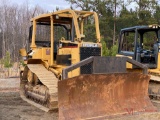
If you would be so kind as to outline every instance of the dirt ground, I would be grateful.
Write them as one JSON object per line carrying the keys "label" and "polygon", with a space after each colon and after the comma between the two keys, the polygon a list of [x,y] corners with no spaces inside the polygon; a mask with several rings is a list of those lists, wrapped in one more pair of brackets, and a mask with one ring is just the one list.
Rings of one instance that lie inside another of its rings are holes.
{"label": "dirt ground", "polygon": [[[56,112],[45,112],[24,101],[21,98],[19,92],[19,78],[10,78],[8,79],[0,79],[0,120],[58,120],[58,113]],[[111,119],[114,120],[160,120],[160,112],[156,112],[157,113],[147,113],[139,115],[132,115],[124,116],[117,118]],[[153,103],[158,109],[158,111],[160,111],[160,103]]]}
{"label": "dirt ground", "polygon": [[58,113],[54,112],[50,112],[48,113],[36,108],[28,103],[22,100],[19,93],[19,78],[12,78],[8,79],[0,79],[0,120],[57,120],[58,118]]}

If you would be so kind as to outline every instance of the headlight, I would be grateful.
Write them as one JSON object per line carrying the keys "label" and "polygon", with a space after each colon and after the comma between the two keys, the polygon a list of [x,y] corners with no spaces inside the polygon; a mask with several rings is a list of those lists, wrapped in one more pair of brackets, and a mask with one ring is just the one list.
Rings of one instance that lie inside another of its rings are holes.
{"label": "headlight", "polygon": [[26,56],[23,56],[23,59],[24,61],[28,59],[27,58]]}

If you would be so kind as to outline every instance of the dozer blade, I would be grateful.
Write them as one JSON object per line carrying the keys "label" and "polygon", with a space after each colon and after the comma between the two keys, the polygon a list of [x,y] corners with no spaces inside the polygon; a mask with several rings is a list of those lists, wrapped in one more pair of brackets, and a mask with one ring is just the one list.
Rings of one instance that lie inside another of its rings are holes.
{"label": "dozer blade", "polygon": [[116,117],[120,115],[127,115],[148,112],[154,112],[157,110],[156,109],[152,104],[148,96],[148,87],[150,76],[138,73],[113,73],[109,74],[95,74],[81,75],[76,77],[63,80],[58,82],[58,91],[59,113],[59,120],[63,120],[82,119],[102,119]]}

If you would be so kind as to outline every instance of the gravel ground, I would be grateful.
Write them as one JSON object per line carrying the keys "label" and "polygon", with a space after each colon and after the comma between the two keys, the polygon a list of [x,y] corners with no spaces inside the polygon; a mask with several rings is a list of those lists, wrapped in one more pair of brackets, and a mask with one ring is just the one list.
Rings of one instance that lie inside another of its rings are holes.
{"label": "gravel ground", "polygon": [[[11,78],[7,79],[0,79],[0,120],[58,120],[58,113],[53,111],[51,112],[45,112],[24,101],[21,98],[19,94],[19,78]],[[114,120],[160,120],[160,112],[156,112],[157,113],[146,113],[138,115],[134,115],[122,116],[118,118],[111,119]],[[160,111],[160,103],[153,103],[158,109],[158,111]]]}

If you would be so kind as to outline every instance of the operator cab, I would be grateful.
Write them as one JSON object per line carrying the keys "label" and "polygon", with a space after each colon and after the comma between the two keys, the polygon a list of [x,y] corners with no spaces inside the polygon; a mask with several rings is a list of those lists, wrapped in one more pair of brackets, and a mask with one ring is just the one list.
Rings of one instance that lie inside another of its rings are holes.
{"label": "operator cab", "polygon": [[157,68],[158,54],[160,46],[160,26],[158,25],[150,25],[148,26],[138,26],[127,28],[121,30],[119,39],[118,54],[121,55],[128,56],[135,60],[148,66],[148,68],[154,69]]}
{"label": "operator cab", "polygon": [[[51,32],[50,23],[46,22],[37,22],[36,27],[37,28],[36,31],[36,36],[35,41],[36,45],[40,47],[40,46],[43,47],[51,47],[50,34]],[[68,40],[70,40],[70,31],[69,27],[68,29],[66,25],[62,24],[54,24],[54,41],[57,45],[58,41],[61,39],[61,35],[62,36]],[[32,38],[33,26],[34,25],[30,26],[29,35],[29,41],[31,44]],[[60,31],[62,32],[59,32]]]}
{"label": "operator cab", "polygon": [[[79,11],[68,9],[64,10],[58,11],[52,13],[44,14],[41,15],[31,19],[32,25],[30,28],[29,37],[30,46],[30,50],[27,54],[29,59],[30,58],[35,59],[39,59],[43,61],[48,62],[50,66],[55,67],[64,66],[68,66],[72,64],[74,64],[80,61],[81,60],[85,59],[84,55],[88,55],[87,57],[93,56],[92,54],[90,55],[89,53],[95,53],[95,55],[100,55],[101,53],[100,35],[99,28],[98,23],[99,25],[97,13],[93,12],[83,11]],[[87,28],[89,29],[91,24],[92,32],[95,31],[96,35],[91,36],[86,29],[86,24],[88,25]],[[88,22],[86,21],[90,18],[92,22]],[[97,50],[99,52],[94,52]]]}
{"label": "operator cab", "polygon": [[[37,47],[51,47],[51,40],[50,42],[51,36],[51,30],[50,26],[51,27],[49,22],[37,22],[36,27],[37,28],[36,31],[35,43]],[[64,24],[56,24],[58,23],[54,24],[54,43],[53,41],[54,48],[53,46],[54,50],[53,49],[54,53],[54,60],[56,59],[58,47],[60,43],[59,41],[63,38],[60,36],[64,36],[62,37],[68,39],[66,40],[71,40],[71,35],[70,28],[68,27]],[[32,41],[32,36],[33,28],[33,24],[30,28],[29,37],[29,43],[33,42]],[[60,31],[62,32],[59,32]]]}

